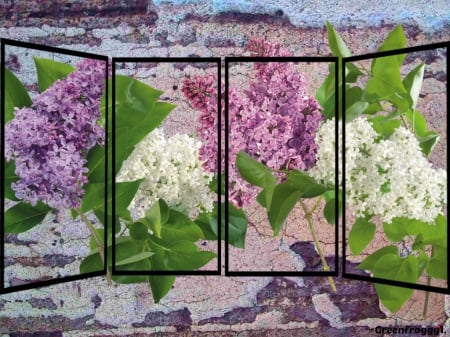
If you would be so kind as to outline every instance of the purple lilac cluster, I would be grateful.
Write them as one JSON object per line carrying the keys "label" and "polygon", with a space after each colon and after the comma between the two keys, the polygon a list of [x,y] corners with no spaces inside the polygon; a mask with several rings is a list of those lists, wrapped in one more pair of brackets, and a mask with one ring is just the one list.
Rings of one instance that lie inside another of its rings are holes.
{"label": "purple lilac cluster", "polygon": [[103,94],[106,64],[102,61],[86,59],[77,64],[77,69],[65,78],[57,81],[50,87],[35,98],[31,107],[16,109],[14,113],[15,117],[5,125],[5,156],[7,161],[14,160],[16,168],[15,172],[19,179],[11,186],[15,193],[17,198],[30,202],[34,207],[39,200],[51,207],[58,209],[78,208],[84,193],[83,186],[87,181],[86,154],[95,144],[104,145],[105,131],[97,122],[101,118],[100,99]]}
{"label": "purple lilac cluster", "polygon": [[[293,63],[283,62],[266,62],[264,63],[255,63],[256,79],[250,83],[247,89],[239,91],[235,88],[230,88],[228,112],[229,116],[229,162],[230,200],[235,206],[242,207],[247,206],[257,194],[257,189],[242,179],[236,167],[236,154],[242,150],[274,170],[285,170],[294,169],[307,170],[315,165],[317,148],[314,140],[316,131],[323,117],[315,99],[307,95],[305,79]],[[202,151],[203,155],[202,160],[207,160],[212,151],[217,152],[217,133],[215,133],[217,124],[217,111],[207,107],[217,103],[217,94],[205,89],[205,83],[214,83],[211,78],[197,77],[195,80],[185,80],[183,91],[193,106],[200,110],[200,135],[203,141]],[[289,52],[283,49],[280,44],[267,42],[263,39],[252,39],[247,46],[247,50],[254,55],[265,56],[291,56]],[[214,162],[209,161],[205,163],[205,168],[211,171],[218,171]],[[216,101],[207,105],[205,97]]]}
{"label": "purple lilac cluster", "polygon": [[[193,107],[199,110],[200,114],[198,118],[199,124],[196,130],[203,142],[203,144],[199,150],[200,160],[203,164],[204,169],[209,172],[217,172],[218,154],[218,140],[217,133],[218,123],[217,104],[218,96],[217,81],[216,77],[210,75],[198,76],[193,79],[186,77],[183,83],[182,91]],[[222,115],[221,122],[222,126],[221,130],[224,131],[224,106],[222,103]],[[222,152],[222,159],[221,168],[224,168],[224,157]],[[220,89],[224,92],[224,86]],[[222,139],[224,139],[224,133],[222,133]]]}

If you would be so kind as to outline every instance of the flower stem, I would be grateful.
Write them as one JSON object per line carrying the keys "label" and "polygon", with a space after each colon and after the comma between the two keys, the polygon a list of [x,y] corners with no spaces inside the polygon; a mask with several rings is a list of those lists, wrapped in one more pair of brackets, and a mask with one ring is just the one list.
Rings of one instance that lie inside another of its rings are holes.
{"label": "flower stem", "polygon": [[403,115],[404,114],[400,114],[400,117],[403,124],[406,129],[408,130],[410,129]]}
{"label": "flower stem", "polygon": [[81,210],[77,208],[76,211],[80,217],[87,226],[88,227],[97,246],[100,257],[102,261],[106,267],[106,274],[108,285],[112,285],[111,278],[105,257],[104,252],[104,246],[101,241],[101,239],[98,235],[97,231],[96,230],[91,222]]}
{"label": "flower stem", "polygon": [[[307,208],[307,207],[302,200],[300,200],[300,204],[304,212],[315,244],[315,246],[319,255],[323,266],[323,270],[325,271],[329,271],[330,269],[327,263],[322,250],[319,244],[319,242],[316,231],[315,230],[312,219],[312,214],[313,212],[316,208],[321,198],[318,199],[318,200],[310,211]],[[332,290],[335,292],[337,291],[335,284],[331,276],[328,276],[328,281]]]}
{"label": "flower stem", "polygon": [[[429,294],[428,290],[425,294],[425,297],[423,311],[423,318],[425,318],[427,317],[427,313],[429,301],[430,292]],[[427,285],[430,286],[431,282],[431,277],[429,276],[427,276]]]}

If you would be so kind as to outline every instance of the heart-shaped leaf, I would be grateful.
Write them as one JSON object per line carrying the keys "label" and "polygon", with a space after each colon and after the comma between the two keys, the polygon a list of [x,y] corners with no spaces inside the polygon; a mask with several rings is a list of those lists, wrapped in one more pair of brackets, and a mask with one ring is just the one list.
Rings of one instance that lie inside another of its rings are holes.
{"label": "heart-shaped leaf", "polygon": [[[378,260],[374,267],[373,273],[374,277],[395,281],[406,282],[416,284],[418,277],[418,262],[416,257],[411,255],[405,258],[402,258],[395,254],[386,254]],[[413,294],[413,289],[381,284],[375,284],[375,287],[381,302],[388,309],[393,313],[397,312],[400,308],[409,298]]]}
{"label": "heart-shaped leaf", "polygon": [[367,246],[372,240],[375,234],[376,229],[376,225],[364,218],[357,218],[350,231],[349,236],[349,246],[352,254],[357,255],[361,253]]}

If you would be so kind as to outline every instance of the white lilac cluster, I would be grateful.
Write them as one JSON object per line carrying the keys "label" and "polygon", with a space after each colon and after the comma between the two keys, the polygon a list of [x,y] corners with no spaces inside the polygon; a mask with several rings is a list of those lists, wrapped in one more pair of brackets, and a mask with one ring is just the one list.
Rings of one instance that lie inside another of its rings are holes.
{"label": "white lilac cluster", "polygon": [[143,217],[145,213],[158,199],[162,199],[169,205],[187,211],[191,217],[197,216],[201,210],[209,211],[213,209],[214,196],[207,185],[212,181],[213,174],[204,172],[199,157],[199,149],[202,143],[185,134],[177,134],[166,140],[163,129],[157,128],[147,135],[140,143],[136,145],[134,150],[123,164],[116,178],[116,182],[131,181],[143,178],[145,179],[141,184],[130,206],[133,211],[133,215],[137,217]]}
{"label": "white lilac cluster", "polygon": [[[397,128],[391,136],[387,139],[378,140],[378,136],[369,121],[364,118],[357,118],[346,125],[345,174],[346,172],[346,207],[356,215],[361,216],[366,213],[381,217],[384,222],[389,223],[396,217],[404,217],[432,223],[437,215],[441,214],[447,198],[446,170],[433,168],[432,165],[422,153],[416,137],[407,129],[402,126]],[[316,179],[325,183],[334,183],[335,137],[335,122],[334,119],[325,122],[318,131],[316,137],[316,142],[319,146],[316,166],[308,172]],[[341,163],[338,169],[341,173],[342,169]],[[342,187],[341,176],[338,183]],[[342,158],[339,152],[339,164]]]}

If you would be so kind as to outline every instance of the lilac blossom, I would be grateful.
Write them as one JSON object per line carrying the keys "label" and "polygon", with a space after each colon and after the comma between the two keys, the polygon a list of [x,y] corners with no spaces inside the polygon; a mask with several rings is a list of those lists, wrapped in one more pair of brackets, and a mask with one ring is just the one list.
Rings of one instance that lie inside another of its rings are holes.
{"label": "lilac blossom", "polygon": [[[257,76],[245,90],[229,89],[228,123],[229,127],[229,192],[230,200],[235,206],[242,207],[248,205],[258,192],[256,188],[242,179],[236,167],[236,154],[242,150],[274,170],[285,170],[294,169],[307,170],[315,166],[317,147],[315,140],[315,134],[320,122],[323,118],[316,100],[306,94],[306,81],[293,62],[258,62],[253,65]],[[193,80],[187,79],[184,84],[183,92],[194,107],[200,110],[200,121],[199,133],[203,143],[200,152],[204,160],[211,158],[212,151],[217,152],[217,109],[212,108],[217,106],[217,90],[211,90],[213,83],[212,77],[198,77]],[[253,39],[247,44],[247,49],[252,55],[267,56],[291,56],[289,52],[282,48],[280,44],[267,42],[263,39]],[[203,167],[215,173],[218,168],[214,161],[206,161]],[[222,131],[224,128],[224,122],[222,117]],[[282,174],[277,175],[282,180]]]}
{"label": "lilac blossom", "polygon": [[100,99],[104,90],[105,68],[106,62],[86,59],[77,64],[77,69],[63,79],[58,80],[50,87],[35,98],[31,107],[16,109],[14,113],[14,118],[5,125],[5,156],[7,161],[14,160],[18,180],[10,185],[15,192],[17,198],[30,202],[34,206],[40,200],[53,208],[78,208],[84,193],[83,185],[87,183],[86,155],[91,148],[97,144],[103,146],[105,134],[103,129],[97,122],[101,118],[100,105]]}
{"label": "lilac blossom", "polygon": [[[199,150],[199,158],[202,163],[205,170],[213,173],[218,171],[218,135],[217,137],[218,121],[217,104],[218,96],[217,79],[213,76],[208,75],[204,76],[198,76],[193,79],[185,78],[182,89],[182,92],[192,105],[201,112],[198,118],[199,124],[196,130],[203,143]],[[224,131],[224,105],[222,104],[221,128],[222,132]],[[222,159],[221,168],[224,167],[223,147],[222,152]],[[221,90],[223,95],[224,87],[222,86]],[[224,132],[221,139],[224,139]]]}

